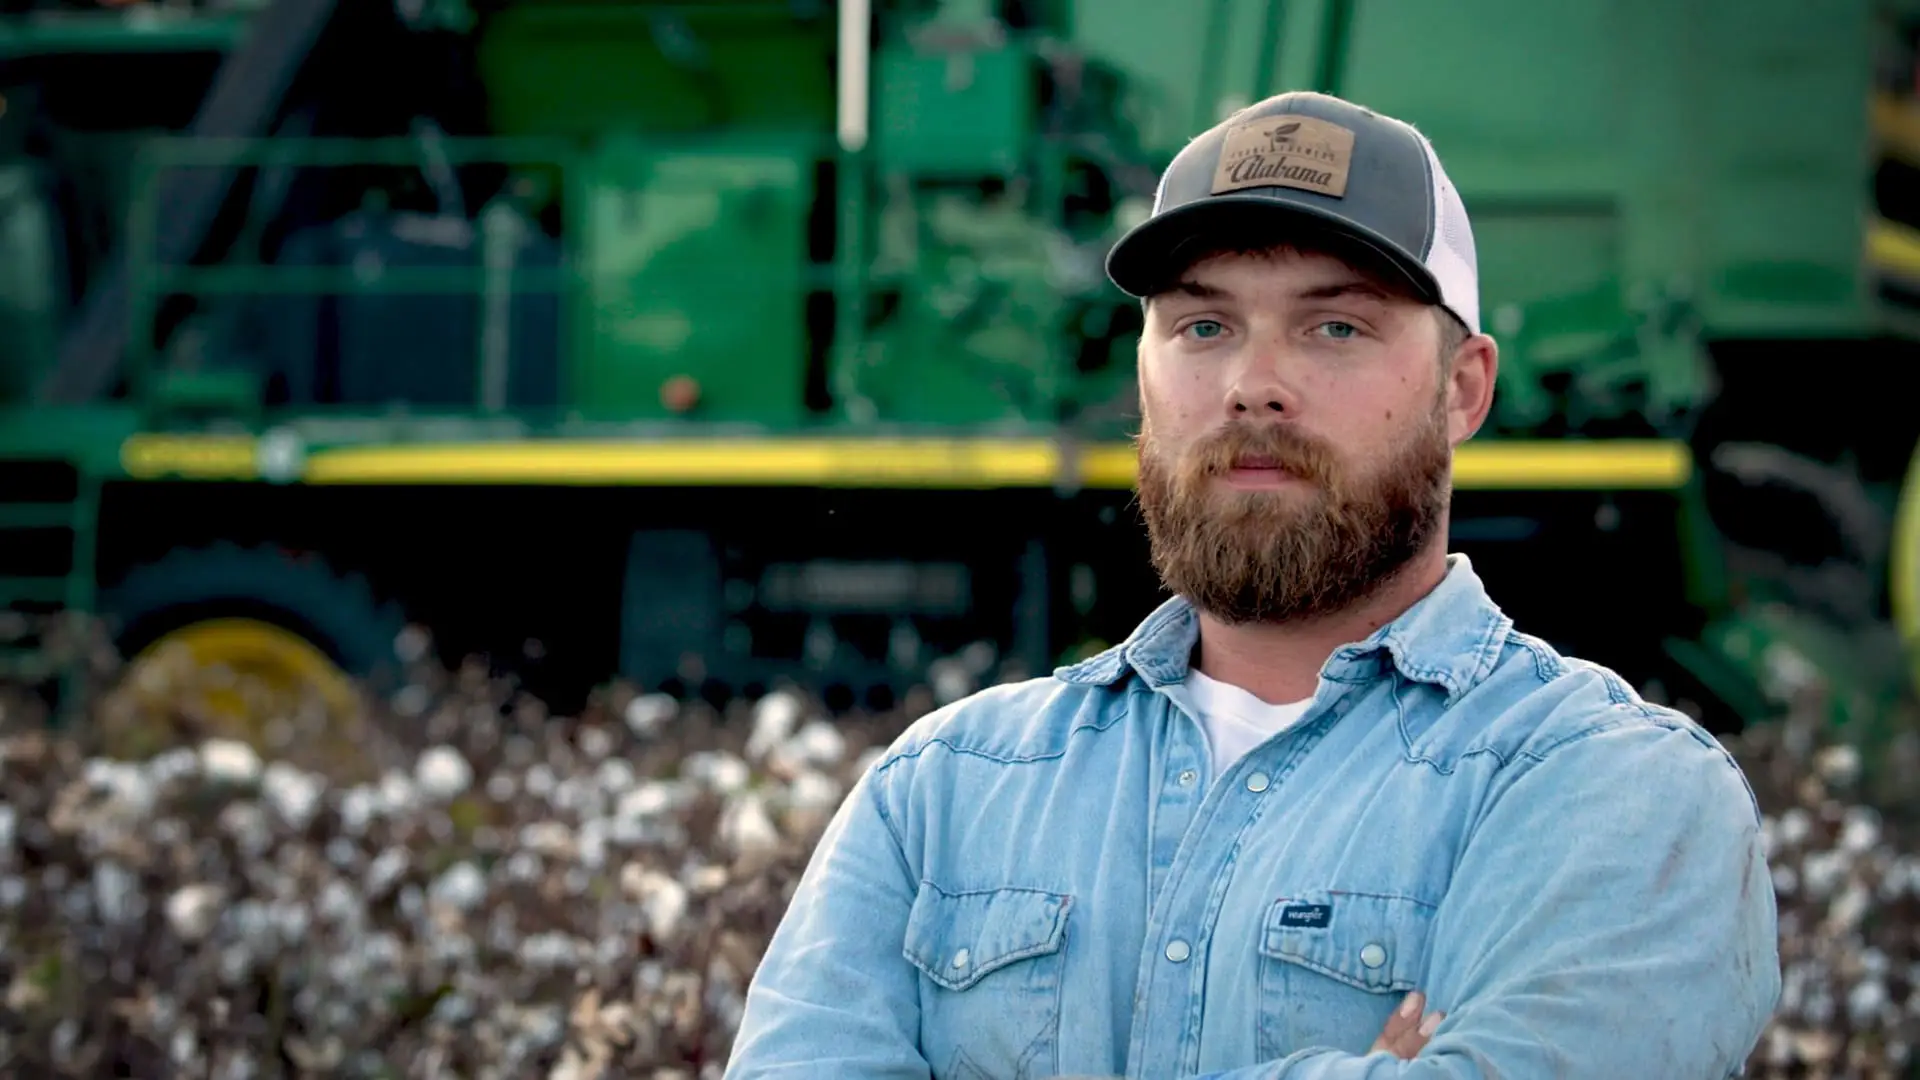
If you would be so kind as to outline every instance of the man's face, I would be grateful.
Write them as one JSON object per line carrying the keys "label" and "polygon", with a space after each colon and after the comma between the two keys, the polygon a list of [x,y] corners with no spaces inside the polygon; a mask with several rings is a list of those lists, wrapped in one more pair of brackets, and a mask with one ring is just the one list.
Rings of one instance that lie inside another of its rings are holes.
{"label": "man's face", "polygon": [[1152,298],[1145,322],[1139,364],[1141,406],[1140,491],[1156,567],[1166,587],[1227,624],[1309,619],[1342,611],[1365,597],[1432,542],[1446,521],[1452,447],[1467,434],[1449,408],[1441,328],[1433,309],[1392,292],[1343,261],[1317,253],[1215,256],[1190,269],[1177,289]]}

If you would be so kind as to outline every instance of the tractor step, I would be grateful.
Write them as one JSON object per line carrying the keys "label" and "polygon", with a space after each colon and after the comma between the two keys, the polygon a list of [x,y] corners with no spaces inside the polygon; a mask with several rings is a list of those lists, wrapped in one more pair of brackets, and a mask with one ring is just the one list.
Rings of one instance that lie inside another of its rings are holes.
{"label": "tractor step", "polygon": [[8,625],[0,636],[0,681],[34,684],[57,680],[62,684],[61,698],[66,699],[80,673],[48,650],[30,622],[69,611],[89,613],[94,601],[94,557],[99,498],[99,480],[74,467],[58,491],[37,491],[19,501],[0,501],[0,617],[10,624],[29,619],[26,625]]}
{"label": "tractor step", "polygon": [[57,503],[0,503],[0,530],[74,529],[76,525],[77,502]]}
{"label": "tractor step", "polygon": [[20,605],[51,605],[59,607],[68,607],[75,586],[69,576],[0,577],[0,608],[14,608]]}

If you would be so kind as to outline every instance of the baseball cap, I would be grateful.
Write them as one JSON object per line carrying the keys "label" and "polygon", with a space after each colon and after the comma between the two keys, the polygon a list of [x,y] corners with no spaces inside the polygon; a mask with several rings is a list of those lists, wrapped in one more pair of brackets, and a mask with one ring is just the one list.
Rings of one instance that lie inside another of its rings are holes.
{"label": "baseball cap", "polygon": [[1476,252],[1467,213],[1429,140],[1409,124],[1328,94],[1299,91],[1277,95],[1242,109],[1191,141],[1174,159],[1160,179],[1150,217],[1123,235],[1109,253],[1105,267],[1112,282],[1129,295],[1142,298],[1168,285],[1198,255],[1215,246],[1254,238],[1311,240],[1376,256],[1371,260],[1404,277],[1415,296],[1446,308],[1473,332],[1480,332]]}

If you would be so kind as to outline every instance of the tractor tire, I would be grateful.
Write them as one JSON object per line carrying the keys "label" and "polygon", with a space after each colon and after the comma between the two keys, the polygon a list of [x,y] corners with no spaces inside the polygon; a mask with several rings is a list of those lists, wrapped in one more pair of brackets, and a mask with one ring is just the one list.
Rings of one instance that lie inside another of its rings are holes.
{"label": "tractor tire", "polygon": [[203,548],[179,550],[135,570],[102,596],[101,611],[115,625],[115,642],[123,656],[132,656],[168,634],[196,622],[219,618],[250,618],[293,632],[322,652],[347,675],[361,680],[380,680],[398,670],[395,643],[407,624],[397,604],[379,602],[365,578],[338,573],[318,558],[263,548],[221,544]]}

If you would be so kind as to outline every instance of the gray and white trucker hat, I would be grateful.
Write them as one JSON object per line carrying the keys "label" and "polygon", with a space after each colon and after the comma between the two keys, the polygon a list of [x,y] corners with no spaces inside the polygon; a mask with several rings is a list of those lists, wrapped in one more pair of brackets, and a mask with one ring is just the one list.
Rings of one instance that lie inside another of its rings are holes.
{"label": "gray and white trucker hat", "polygon": [[1465,208],[1428,139],[1409,124],[1332,96],[1313,92],[1289,92],[1249,106],[1191,141],[1162,174],[1150,217],[1123,236],[1109,253],[1106,266],[1111,281],[1127,294],[1142,298],[1171,284],[1196,255],[1224,243],[1291,238],[1358,245],[1404,276],[1415,295],[1450,310],[1472,332],[1480,332],[1476,251]]}

